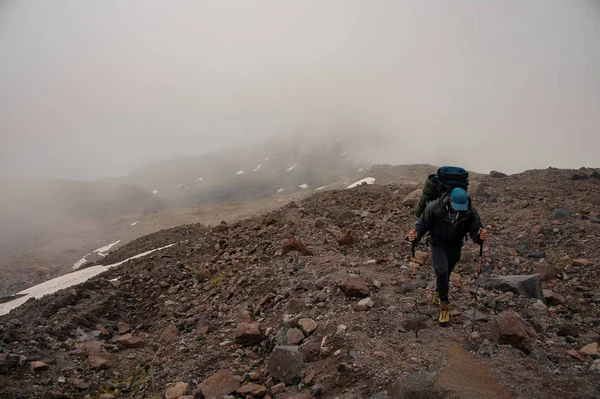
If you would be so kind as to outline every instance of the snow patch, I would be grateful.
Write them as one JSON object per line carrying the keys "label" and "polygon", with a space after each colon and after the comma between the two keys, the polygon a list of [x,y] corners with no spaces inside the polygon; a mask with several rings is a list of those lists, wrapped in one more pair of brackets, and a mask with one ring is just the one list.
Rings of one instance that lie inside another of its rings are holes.
{"label": "snow patch", "polygon": [[110,249],[116,245],[121,242],[121,240],[117,240],[116,242],[109,244],[103,247],[97,249],[92,252],[94,253],[98,253],[99,256],[105,257]]}
{"label": "snow patch", "polygon": [[239,170],[241,171],[237,171],[235,174],[236,176],[241,175],[245,174],[244,173],[244,170]]}
{"label": "snow patch", "polygon": [[347,154],[347,152],[344,152],[339,155],[341,157]]}
{"label": "snow patch", "polygon": [[264,161],[265,161],[265,162],[270,160],[270,157],[266,157]]}
{"label": "snow patch", "polygon": [[262,164],[260,164],[252,171],[254,172],[259,171],[262,166]]}
{"label": "snow patch", "polygon": [[131,226],[134,226],[138,224],[139,222],[140,221],[136,221],[132,223],[131,222]]}
{"label": "snow patch", "polygon": [[322,186],[320,187],[315,189],[315,191],[319,191],[329,186]]}
{"label": "snow patch", "polygon": [[279,193],[280,193],[284,191],[283,187],[282,189],[280,189],[276,192]]}
{"label": "snow patch", "polygon": [[301,184],[303,185],[298,185],[299,188],[306,189],[309,187],[307,184]]}
{"label": "snow patch", "polygon": [[182,186],[182,184],[180,184],[175,187],[177,188],[181,188]]}
{"label": "snow patch", "polygon": [[94,266],[73,272],[50,280],[22,291],[17,294],[22,296],[14,300],[0,304],[0,315],[8,314],[11,310],[20,306],[31,298],[39,298],[84,282],[97,275],[103,272],[132,260],[148,255],[156,251],[167,249],[176,244],[171,244],[166,246],[148,251],[134,256],[120,262],[110,265],[105,266],[101,265]]}
{"label": "snow patch", "polygon": [[285,166],[282,164],[279,165],[273,169],[273,172],[276,172],[281,166]]}
{"label": "snow patch", "polygon": [[298,165],[299,164],[294,164],[294,165],[287,169],[286,171],[289,172],[296,168]]}
{"label": "snow patch", "polygon": [[158,190],[153,190],[152,194],[153,193],[154,194],[158,194]]}
{"label": "snow patch", "polygon": [[358,172],[365,171],[363,170],[365,169],[362,168],[358,169]]}
{"label": "snow patch", "polygon": [[194,181],[197,182],[202,182],[204,180],[201,176],[201,178],[199,178],[196,180]]}
{"label": "snow patch", "polygon": [[372,184],[374,183],[376,179],[371,177],[367,177],[356,182],[347,187],[347,189],[350,189],[358,186],[364,184]]}
{"label": "snow patch", "polygon": [[80,268],[82,266],[87,262],[87,256],[91,255],[91,253],[88,253],[81,259],[73,265],[72,269],[76,270]]}

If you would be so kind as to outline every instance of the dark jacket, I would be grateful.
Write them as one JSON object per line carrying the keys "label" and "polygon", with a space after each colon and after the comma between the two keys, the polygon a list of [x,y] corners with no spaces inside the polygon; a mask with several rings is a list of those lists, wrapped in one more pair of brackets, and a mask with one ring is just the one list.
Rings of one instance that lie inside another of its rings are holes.
{"label": "dark jacket", "polygon": [[469,210],[460,213],[456,221],[452,223],[449,218],[448,201],[448,195],[446,194],[441,197],[429,203],[416,224],[417,242],[429,231],[431,244],[436,245],[441,245],[446,247],[459,246],[463,246],[463,239],[467,233],[470,235],[474,242],[480,244],[479,233],[479,229],[483,227],[479,214],[469,199]]}

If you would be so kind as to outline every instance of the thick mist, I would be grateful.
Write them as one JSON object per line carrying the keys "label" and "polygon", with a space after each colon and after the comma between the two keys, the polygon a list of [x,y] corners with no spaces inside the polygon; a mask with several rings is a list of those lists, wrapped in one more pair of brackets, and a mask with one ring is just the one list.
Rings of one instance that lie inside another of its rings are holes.
{"label": "thick mist", "polygon": [[385,163],[455,163],[483,173],[495,168],[510,173],[531,168],[597,166],[600,141],[600,8],[597,2],[548,0],[485,2],[458,1],[448,2],[364,1],[353,0],[307,1],[95,1],[57,0],[30,2],[4,1],[0,6],[0,177],[56,177],[86,179],[125,175],[141,165],[181,155],[192,155],[259,142],[269,137],[306,131],[316,134],[377,132],[381,145],[371,161]]}

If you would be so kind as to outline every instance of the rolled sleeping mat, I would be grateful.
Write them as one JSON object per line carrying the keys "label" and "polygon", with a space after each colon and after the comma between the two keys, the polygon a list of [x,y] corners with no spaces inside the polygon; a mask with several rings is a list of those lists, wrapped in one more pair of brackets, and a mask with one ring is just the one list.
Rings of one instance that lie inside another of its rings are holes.
{"label": "rolled sleeping mat", "polygon": [[423,192],[416,207],[415,208],[414,213],[416,217],[420,217],[423,212],[428,204],[432,199],[436,198],[437,194],[438,187],[435,178],[435,174],[430,174],[426,180],[424,184]]}

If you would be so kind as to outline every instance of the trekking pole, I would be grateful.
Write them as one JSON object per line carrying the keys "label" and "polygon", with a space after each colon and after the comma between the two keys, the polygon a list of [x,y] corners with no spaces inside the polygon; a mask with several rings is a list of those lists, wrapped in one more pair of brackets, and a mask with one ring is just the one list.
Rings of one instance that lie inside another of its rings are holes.
{"label": "trekking pole", "polygon": [[416,278],[417,264],[415,260],[415,254],[416,240],[412,242],[412,256],[411,261],[413,268],[413,285],[414,299],[413,303],[414,309],[414,315],[415,333],[415,337],[418,338],[418,333],[417,308],[418,304],[417,303],[416,282]]}
{"label": "trekking pole", "polygon": [[482,270],[483,250],[483,241],[480,245],[479,258],[477,271],[476,284],[476,288],[474,301],[475,301],[473,317],[472,324],[472,332],[474,332],[475,326],[476,314],[478,303],[478,298],[479,278]]}

